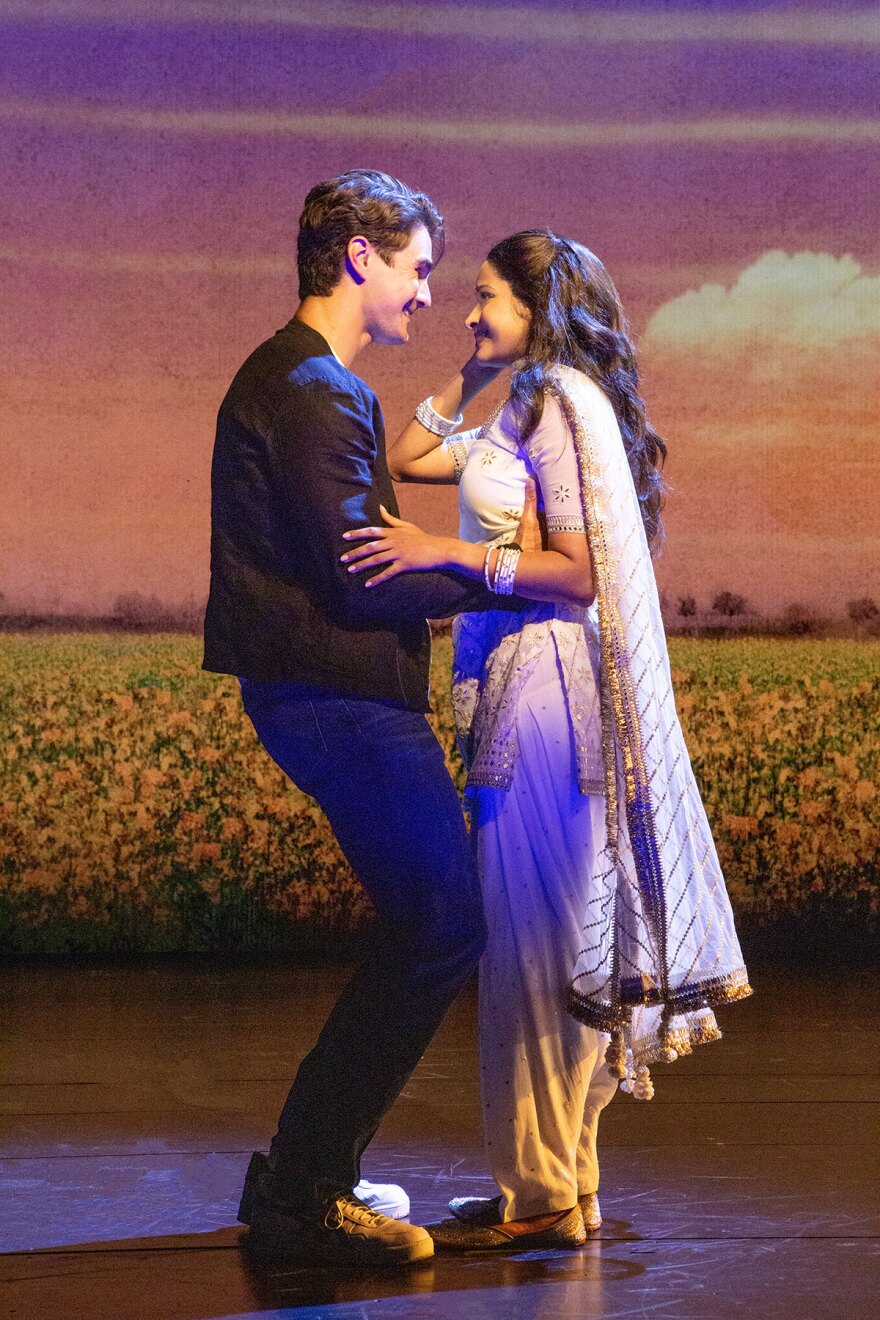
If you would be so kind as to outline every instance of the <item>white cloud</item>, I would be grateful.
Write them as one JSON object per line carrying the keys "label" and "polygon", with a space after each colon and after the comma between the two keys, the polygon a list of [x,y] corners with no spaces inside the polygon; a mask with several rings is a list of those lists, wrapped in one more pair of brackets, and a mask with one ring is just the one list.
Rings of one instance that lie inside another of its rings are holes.
{"label": "white cloud", "polygon": [[646,340],[654,349],[703,349],[712,353],[734,351],[756,343],[808,349],[823,349],[866,342],[880,336],[880,277],[867,275],[851,255],[836,257],[827,253],[801,252],[789,255],[779,250],[768,251],[741,273],[731,289],[719,284],[708,284],[668,301],[655,312],[646,329]]}

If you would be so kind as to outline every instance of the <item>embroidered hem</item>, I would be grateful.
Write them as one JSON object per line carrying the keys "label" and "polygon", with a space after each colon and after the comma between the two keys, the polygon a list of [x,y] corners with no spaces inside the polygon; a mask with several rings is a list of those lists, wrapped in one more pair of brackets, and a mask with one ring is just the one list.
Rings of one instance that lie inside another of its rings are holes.
{"label": "embroidered hem", "polygon": [[700,1014],[687,1015],[683,1025],[667,1031],[662,1043],[655,1038],[637,1044],[633,1051],[633,1060],[635,1068],[646,1067],[660,1061],[667,1061],[667,1049],[674,1049],[676,1058],[692,1054],[695,1047],[721,1039],[723,1034],[718,1026],[713,1011],[709,1009]]}
{"label": "embroidered hem", "polygon": [[[466,791],[478,787],[491,787],[509,790],[512,785],[513,769],[502,773],[494,773],[487,771],[475,771],[469,774],[466,781]],[[578,788],[581,796],[604,796],[605,790],[604,779],[578,777]]]}
{"label": "embroidered hem", "polygon": [[583,517],[572,515],[557,515],[546,515],[546,524],[548,533],[557,532],[586,532],[586,525]]}
{"label": "embroidered hem", "polygon": [[[569,1013],[584,1024],[603,1032],[617,1031],[629,1025],[634,1007],[661,1006],[668,1017],[693,1014],[744,999],[753,993],[744,966],[728,974],[685,985],[661,998],[658,988],[653,983],[648,990],[640,979],[629,978],[621,984],[619,1001],[599,1000],[570,988],[566,1007]],[[665,1047],[658,1034],[656,1041],[656,1058],[662,1058]],[[646,1053],[647,1047],[642,1046],[636,1054]],[[717,1039],[718,1035],[706,1035],[705,1039]],[[679,1054],[683,1051],[673,1044]],[[693,1043],[704,1043],[701,1038]],[[716,1023],[714,1030],[720,1035]]]}
{"label": "embroidered hem", "polygon": [[469,773],[466,783],[466,789],[477,787],[490,787],[508,790],[512,784],[512,770],[499,773],[494,773],[487,771],[477,771]]}

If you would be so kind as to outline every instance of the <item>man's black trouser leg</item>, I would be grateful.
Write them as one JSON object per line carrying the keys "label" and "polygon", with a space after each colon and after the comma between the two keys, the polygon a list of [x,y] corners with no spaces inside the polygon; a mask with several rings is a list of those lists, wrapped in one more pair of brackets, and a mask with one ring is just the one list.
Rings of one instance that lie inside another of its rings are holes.
{"label": "man's black trouser leg", "polygon": [[278,1174],[293,1201],[319,1205],[359,1182],[359,1157],[421,1056],[455,995],[477,964],[486,938],[477,873],[457,794],[445,766],[442,750],[423,716],[391,706],[291,684],[242,683],[245,707],[265,748],[298,787],[315,798],[326,813],[341,848],[377,909],[381,932],[332,1011],[313,1050],[302,1062],[282,1112],[271,1150]]}

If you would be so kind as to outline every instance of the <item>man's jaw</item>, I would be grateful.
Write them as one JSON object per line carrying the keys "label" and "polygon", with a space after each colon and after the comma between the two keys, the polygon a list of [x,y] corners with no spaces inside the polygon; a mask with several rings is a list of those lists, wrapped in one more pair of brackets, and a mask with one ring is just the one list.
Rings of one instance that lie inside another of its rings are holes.
{"label": "man's jaw", "polygon": [[416,309],[404,308],[402,312],[403,337],[403,342],[408,342],[411,321]]}
{"label": "man's jaw", "polygon": [[365,345],[371,343],[377,345],[398,345],[407,343],[409,339],[409,330],[410,314],[403,310],[398,315],[396,327],[392,330],[390,324],[384,326],[380,323],[372,329],[365,332]]}

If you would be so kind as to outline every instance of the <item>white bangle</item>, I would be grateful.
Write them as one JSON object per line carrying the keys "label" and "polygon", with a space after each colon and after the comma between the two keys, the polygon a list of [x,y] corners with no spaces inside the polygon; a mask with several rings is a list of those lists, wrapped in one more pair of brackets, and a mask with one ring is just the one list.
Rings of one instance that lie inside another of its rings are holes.
{"label": "white bangle", "polygon": [[509,554],[506,549],[502,549],[499,554],[498,570],[496,573],[494,581],[494,589],[496,593],[502,595],[507,594],[505,586],[509,562]]}
{"label": "white bangle", "polygon": [[516,571],[519,551],[509,550],[506,553],[506,560],[501,582],[499,588],[500,594],[508,595],[512,594],[514,579]]}
{"label": "white bangle", "polygon": [[[497,594],[504,595],[509,595],[513,593],[515,577],[521,552],[520,548],[502,547],[499,552],[494,575],[490,589]],[[488,586],[488,572],[486,572],[486,578]],[[488,568],[488,555],[486,563]]]}
{"label": "white bangle", "polygon": [[505,551],[502,546],[498,551],[492,582],[491,588],[493,592],[498,593]]}
{"label": "white bangle", "polygon": [[486,551],[483,567],[483,574],[486,586],[488,590],[492,591],[492,585],[490,581],[489,570],[490,558],[494,548],[491,544]]}
{"label": "white bangle", "polygon": [[463,416],[460,412],[454,420],[450,420],[444,417],[433,408],[432,401],[433,396],[429,396],[418,405],[415,411],[415,418],[427,430],[444,438],[460,427],[463,421]]}

